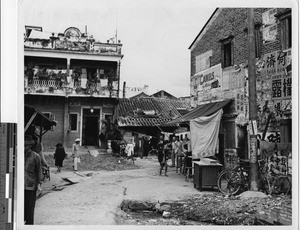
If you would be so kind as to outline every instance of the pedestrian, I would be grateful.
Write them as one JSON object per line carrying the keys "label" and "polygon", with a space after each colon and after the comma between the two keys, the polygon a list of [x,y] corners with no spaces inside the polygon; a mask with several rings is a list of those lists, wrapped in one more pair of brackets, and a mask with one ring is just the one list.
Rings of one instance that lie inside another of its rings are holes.
{"label": "pedestrian", "polygon": [[34,212],[36,200],[37,192],[41,194],[41,183],[42,173],[41,160],[39,154],[31,150],[34,141],[31,136],[25,135],[25,145],[24,149],[25,159],[24,164],[25,162],[24,171],[24,221],[26,225],[34,225]]}
{"label": "pedestrian", "polygon": [[163,137],[161,134],[159,141],[157,145],[158,155],[158,159],[160,166],[159,176],[163,175],[162,174],[163,169],[165,168],[165,176],[168,176],[167,173],[168,166],[167,161],[168,160],[167,153],[164,141],[163,142]]}
{"label": "pedestrian", "polygon": [[143,140],[144,141],[143,144],[143,157],[144,155],[147,159],[148,158],[148,154],[150,150],[150,145],[148,137],[145,136]]}
{"label": "pedestrian", "polygon": [[[185,167],[190,168],[188,169],[189,171],[189,175],[192,175],[192,155],[191,146],[191,142],[189,138],[186,139],[186,144],[184,146],[184,151],[185,159],[184,157],[185,163]],[[187,169],[185,169],[184,174],[188,173]]]}
{"label": "pedestrian", "polygon": [[55,164],[57,167],[57,171],[60,172],[61,172],[61,167],[63,167],[63,161],[66,157],[67,155],[63,146],[61,143],[58,143],[56,146],[55,155],[54,153]]}
{"label": "pedestrian", "polygon": [[81,139],[77,138],[76,137],[75,142],[72,147],[73,164],[73,170],[76,171],[77,171],[77,164],[80,163],[80,159],[79,155],[80,145],[79,146],[80,142],[80,140]]}
{"label": "pedestrian", "polygon": [[175,140],[174,136],[176,135],[172,136],[171,137],[171,159],[172,163],[170,167],[175,167],[175,151],[176,147],[175,144]]}
{"label": "pedestrian", "polygon": [[48,164],[44,156],[43,151],[43,147],[42,143],[39,138],[35,133],[32,138],[34,141],[34,145],[33,143],[31,150],[37,153],[38,153],[41,159],[41,164],[47,168],[48,168]]}
{"label": "pedestrian", "polygon": [[182,164],[182,158],[184,157],[183,150],[182,142],[179,138],[179,136],[176,136],[175,145],[176,146],[175,151],[177,165],[176,168],[177,166],[176,173],[178,170],[179,167],[179,173],[181,172]]}

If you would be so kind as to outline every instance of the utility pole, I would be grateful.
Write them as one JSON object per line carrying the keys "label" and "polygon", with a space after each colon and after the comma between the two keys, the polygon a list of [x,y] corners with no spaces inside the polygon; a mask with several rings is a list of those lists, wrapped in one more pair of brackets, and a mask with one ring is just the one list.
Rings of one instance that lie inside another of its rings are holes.
{"label": "utility pole", "polygon": [[250,190],[254,191],[258,191],[258,162],[257,158],[258,152],[257,154],[258,149],[257,142],[257,95],[256,90],[255,59],[255,47],[254,24],[254,8],[248,8],[248,70],[249,92],[249,117],[250,147]]}

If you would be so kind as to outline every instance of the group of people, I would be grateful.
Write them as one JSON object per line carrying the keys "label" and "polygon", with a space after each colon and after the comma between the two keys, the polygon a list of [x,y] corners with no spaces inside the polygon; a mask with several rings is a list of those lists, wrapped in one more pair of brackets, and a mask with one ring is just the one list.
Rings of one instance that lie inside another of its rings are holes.
{"label": "group of people", "polygon": [[[33,134],[31,135],[25,135],[24,146],[24,221],[26,225],[33,225],[34,221],[34,211],[37,193],[41,193],[42,189],[41,185],[42,181],[43,171],[43,167],[49,168],[48,164],[44,156],[43,151],[43,146],[37,135]],[[58,172],[61,172],[61,168],[63,165],[63,161],[67,155],[63,146],[61,143],[57,143],[54,155],[55,163]],[[76,138],[75,142],[72,147],[73,163],[73,167],[74,171],[77,171],[77,165],[80,161],[79,154],[80,139]]]}
{"label": "group of people", "polygon": [[173,135],[169,137],[169,140],[164,140],[164,135],[160,135],[160,138],[157,144],[158,158],[158,160],[160,164],[160,168],[159,175],[161,176],[164,169],[165,175],[165,176],[169,176],[167,174],[169,165],[168,164],[168,159],[172,158],[171,159],[171,163],[170,167],[176,167],[180,169],[182,168],[183,164],[183,160],[186,167],[191,168],[192,166],[192,160],[191,143],[186,133],[184,140],[181,135],[181,137]]}

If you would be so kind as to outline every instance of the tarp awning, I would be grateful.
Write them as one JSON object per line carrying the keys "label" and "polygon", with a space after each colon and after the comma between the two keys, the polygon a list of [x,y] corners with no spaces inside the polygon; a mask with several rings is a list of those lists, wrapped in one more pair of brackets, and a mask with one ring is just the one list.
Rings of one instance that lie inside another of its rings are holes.
{"label": "tarp awning", "polygon": [[165,124],[170,124],[186,122],[199,117],[207,116],[211,115],[215,113],[222,108],[232,101],[233,100],[223,100],[225,101],[214,102],[206,104],[201,105],[196,108],[190,112],[169,122]]}
{"label": "tarp awning", "polygon": [[214,114],[210,116],[204,116],[196,118],[190,121],[191,143],[192,150],[192,154],[194,159],[197,159],[205,157],[214,156],[215,154],[215,150],[217,145],[220,125],[221,118],[222,118],[223,111],[221,108],[219,111]]}

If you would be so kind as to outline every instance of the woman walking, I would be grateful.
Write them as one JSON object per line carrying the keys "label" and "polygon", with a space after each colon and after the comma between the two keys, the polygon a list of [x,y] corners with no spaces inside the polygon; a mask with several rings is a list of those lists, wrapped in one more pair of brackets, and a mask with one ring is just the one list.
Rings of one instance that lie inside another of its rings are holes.
{"label": "woman walking", "polygon": [[55,155],[54,153],[55,164],[57,167],[57,171],[60,172],[61,172],[61,167],[63,167],[63,160],[65,159],[66,155],[65,149],[64,148],[62,144],[60,143],[59,142],[56,146]]}

